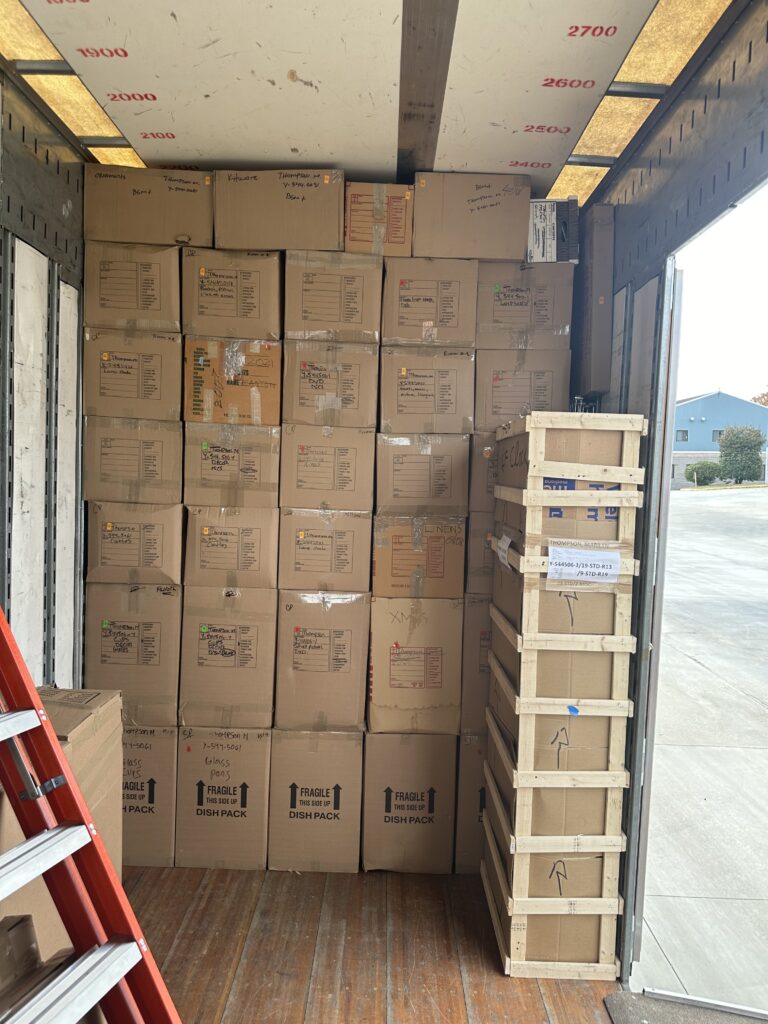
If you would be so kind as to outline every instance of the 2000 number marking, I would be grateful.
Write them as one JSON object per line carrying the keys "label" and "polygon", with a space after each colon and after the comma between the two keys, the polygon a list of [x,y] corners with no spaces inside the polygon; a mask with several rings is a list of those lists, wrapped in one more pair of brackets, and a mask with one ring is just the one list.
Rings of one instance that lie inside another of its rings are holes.
{"label": "2000 number marking", "polygon": [[542,87],[567,88],[579,88],[590,89],[595,87],[595,80],[567,79],[556,79],[553,77],[546,77],[542,83]]}
{"label": "2000 number marking", "polygon": [[556,133],[569,134],[571,130],[570,126],[536,125],[529,124],[524,127],[524,132],[549,133],[549,134]]}
{"label": "2000 number marking", "polygon": [[103,48],[85,47],[83,48],[77,48],[77,52],[84,57],[92,57],[90,58],[103,57],[109,58],[116,57],[120,57],[124,58],[128,56],[127,50],[121,47],[115,48],[101,47]]}
{"label": "2000 number marking", "polygon": [[597,38],[603,36],[610,37],[615,35],[618,29],[616,25],[581,25],[571,25],[568,31],[568,37],[584,37],[589,36]]}
{"label": "2000 number marking", "polygon": [[122,101],[157,101],[157,96],[153,93],[128,93],[123,92],[119,93],[109,93],[108,96],[109,101],[113,102]]}
{"label": "2000 number marking", "polygon": [[149,139],[162,140],[167,139],[171,140],[176,138],[175,134],[171,132],[141,132],[141,139]]}

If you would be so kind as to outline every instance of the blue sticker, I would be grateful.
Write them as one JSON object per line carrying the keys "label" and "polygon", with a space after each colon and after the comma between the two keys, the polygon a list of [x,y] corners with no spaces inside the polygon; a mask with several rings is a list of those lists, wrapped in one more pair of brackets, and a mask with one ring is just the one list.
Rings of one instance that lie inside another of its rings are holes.
{"label": "blue sticker", "polygon": [[574,716],[578,716],[580,712],[577,706],[571,705],[567,705],[567,709],[570,715]]}

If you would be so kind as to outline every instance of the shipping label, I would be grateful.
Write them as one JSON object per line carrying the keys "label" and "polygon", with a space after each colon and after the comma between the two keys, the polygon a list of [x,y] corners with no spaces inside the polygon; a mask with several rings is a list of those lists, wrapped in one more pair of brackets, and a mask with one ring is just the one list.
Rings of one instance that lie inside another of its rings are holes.
{"label": "shipping label", "polygon": [[591,583],[613,584],[618,582],[620,567],[620,551],[616,549],[596,549],[554,545],[550,544],[547,579],[552,580]]}
{"label": "shipping label", "polygon": [[197,313],[201,316],[247,319],[258,319],[260,315],[260,272],[253,270],[201,267],[198,276]]}
{"label": "shipping label", "polygon": [[161,311],[161,265],[144,261],[110,260],[99,261],[99,305],[101,309],[121,310]]}
{"label": "shipping label", "polygon": [[314,360],[300,360],[298,402],[300,408],[317,409],[329,405],[329,399],[337,399],[340,409],[359,409],[360,383],[360,365],[351,363],[329,364]]}
{"label": "shipping label", "polygon": [[163,442],[159,440],[143,440],[113,437],[100,438],[99,455],[99,471],[102,480],[118,482],[137,481],[158,481],[162,479],[163,456]]}
{"label": "shipping label", "polygon": [[457,405],[457,371],[452,369],[420,369],[401,367],[397,374],[397,413],[402,414],[455,414]]}
{"label": "shipping label", "polygon": [[200,668],[228,669],[255,668],[257,661],[258,639],[258,627],[254,625],[239,625],[207,622],[198,624],[198,646],[197,663]]}
{"label": "shipping label", "polygon": [[[353,193],[349,208],[349,221],[347,225],[348,236],[351,242],[367,244],[372,244],[374,240],[374,222],[378,226],[381,222],[374,214],[374,198],[372,194]],[[382,244],[404,245],[406,238],[407,212],[407,202],[404,196],[387,196],[386,201],[386,219]],[[380,240],[377,231],[376,242]]]}
{"label": "shipping label", "polygon": [[260,571],[260,561],[261,529],[256,527],[213,526],[201,526],[200,534],[199,567],[204,570],[225,571]]}
{"label": "shipping label", "polygon": [[304,272],[302,276],[301,315],[303,322],[328,323],[361,324],[363,317],[364,295],[364,276],[357,274],[339,273]]}
{"label": "shipping label", "polygon": [[393,497],[400,499],[436,499],[449,498],[452,491],[452,455],[407,454],[393,456]]}
{"label": "shipping label", "polygon": [[103,567],[148,568],[162,566],[163,554],[164,528],[162,524],[152,523],[120,523],[111,521],[102,523],[100,533],[99,564]]}
{"label": "shipping label", "polygon": [[329,445],[311,445],[299,444],[297,451],[296,484],[297,489],[303,490],[327,492],[332,491],[354,491],[356,487],[356,467],[357,449],[352,447],[336,447]]}
{"label": "shipping label", "polygon": [[292,665],[294,671],[322,674],[333,673],[349,673],[351,665],[352,631],[347,629],[318,628],[296,626],[293,631],[292,646]]}
{"label": "shipping label", "polygon": [[497,369],[492,372],[491,401],[491,414],[506,419],[515,417],[525,410],[549,410],[552,404],[553,371],[517,371],[510,369]]}
{"label": "shipping label", "polygon": [[390,647],[390,687],[406,689],[441,689],[443,684],[443,652],[441,647],[401,646],[397,642]]}
{"label": "shipping label", "polygon": [[421,328],[425,321],[431,321],[437,327],[458,329],[459,323],[460,297],[461,283],[455,280],[434,280],[403,278],[399,279],[398,297],[398,326]]}
{"label": "shipping label", "polygon": [[262,452],[256,446],[231,446],[216,442],[203,441],[201,445],[200,468],[200,477],[203,483],[216,487],[226,482],[257,484],[262,482]]}
{"label": "shipping label", "polygon": [[160,664],[161,645],[161,622],[118,621],[105,619],[101,621],[101,632],[100,655],[101,664],[143,667],[148,666],[156,666]]}
{"label": "shipping label", "polygon": [[392,549],[391,574],[393,578],[410,578],[416,573],[427,579],[443,579],[445,575],[445,538],[441,536],[429,536],[419,549],[414,548],[411,532],[404,534],[396,534],[392,536]]}
{"label": "shipping label", "polygon": [[524,330],[529,326],[531,317],[531,289],[509,283],[495,283],[494,287],[492,309],[492,323],[514,330]]}
{"label": "shipping label", "polygon": [[107,398],[143,400],[159,400],[161,396],[162,368],[162,356],[158,353],[146,353],[124,352],[103,350],[100,354],[99,377],[99,396]]}
{"label": "shipping label", "polygon": [[327,531],[305,528],[294,531],[294,571],[321,574],[340,573],[344,574],[353,572],[354,560],[354,530],[339,530]]}

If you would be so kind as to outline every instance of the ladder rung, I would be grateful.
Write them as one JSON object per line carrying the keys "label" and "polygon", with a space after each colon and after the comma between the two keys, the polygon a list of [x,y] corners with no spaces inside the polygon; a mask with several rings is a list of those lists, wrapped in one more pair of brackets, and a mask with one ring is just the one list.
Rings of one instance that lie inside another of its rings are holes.
{"label": "ladder rung", "polygon": [[40,720],[36,711],[32,710],[21,710],[0,713],[0,741],[4,741],[39,726]]}
{"label": "ladder rung", "polygon": [[142,954],[136,942],[109,942],[100,947],[96,947],[63,969],[44,987],[29,998],[23,1005],[12,1009],[0,1017],[0,1024],[75,1024],[107,994],[141,959]]}
{"label": "ladder rung", "polygon": [[84,825],[61,825],[34,836],[0,855],[0,900],[3,900],[86,845],[91,838],[88,828]]}

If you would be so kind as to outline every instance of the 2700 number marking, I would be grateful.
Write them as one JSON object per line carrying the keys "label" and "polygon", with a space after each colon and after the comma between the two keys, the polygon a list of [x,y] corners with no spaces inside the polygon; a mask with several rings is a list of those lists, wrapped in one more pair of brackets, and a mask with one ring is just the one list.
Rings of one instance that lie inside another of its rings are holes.
{"label": "2700 number marking", "polygon": [[157,96],[153,93],[138,93],[140,92],[130,93],[122,92],[120,93],[108,93],[108,98],[110,102],[125,101],[157,101]]}
{"label": "2700 number marking", "polygon": [[544,125],[535,125],[529,124],[524,127],[524,132],[549,133],[556,133],[569,134],[571,131],[571,127],[567,126],[556,126],[552,125],[548,126]]}
{"label": "2700 number marking", "polygon": [[615,35],[618,29],[616,25],[609,25],[605,26],[601,25],[571,25],[568,31],[568,37],[584,37],[589,36],[597,38],[603,36],[610,37]]}
{"label": "2700 number marking", "polygon": [[127,50],[121,47],[113,48],[104,47],[100,48],[88,47],[77,48],[77,52],[83,56],[92,58],[101,57],[111,58],[116,57],[120,57],[124,58],[128,56]]}
{"label": "2700 number marking", "polygon": [[545,77],[542,83],[542,87],[567,88],[578,88],[591,89],[595,87],[595,80],[567,79],[563,78],[559,79],[552,77]]}

